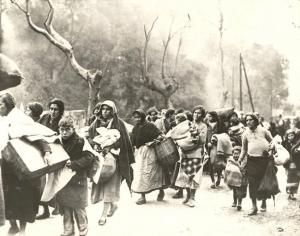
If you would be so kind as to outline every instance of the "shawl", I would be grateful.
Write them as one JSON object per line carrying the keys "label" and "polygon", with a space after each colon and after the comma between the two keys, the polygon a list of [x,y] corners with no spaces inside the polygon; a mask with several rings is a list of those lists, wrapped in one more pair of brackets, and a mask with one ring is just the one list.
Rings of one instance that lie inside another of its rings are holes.
{"label": "shawl", "polygon": [[[129,188],[130,189],[131,189],[132,177],[132,170],[130,166],[134,161],[134,154],[131,142],[124,121],[119,118],[117,114],[117,110],[115,105],[114,102],[107,100],[108,101],[104,101],[101,105],[101,109],[105,104],[113,109],[113,117],[112,124],[110,128],[113,129],[117,129],[120,133],[121,136],[119,141],[120,143],[120,154],[118,159],[117,157],[117,161],[119,168],[120,173],[123,179],[125,179]],[[99,122],[96,122],[99,120],[95,120],[91,125],[89,129],[89,138],[92,139],[96,136],[98,135],[96,128],[98,128]]]}
{"label": "shawl", "polygon": [[156,138],[161,134],[160,130],[152,123],[148,122],[149,121],[144,121],[144,122],[135,126],[134,127],[132,133],[132,140],[133,146],[137,147],[138,148],[144,145],[145,143],[153,141]]}

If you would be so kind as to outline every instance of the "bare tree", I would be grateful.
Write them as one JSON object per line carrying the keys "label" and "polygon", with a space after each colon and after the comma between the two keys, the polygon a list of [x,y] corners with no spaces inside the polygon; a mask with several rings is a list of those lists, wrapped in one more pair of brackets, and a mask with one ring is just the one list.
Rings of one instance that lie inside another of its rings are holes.
{"label": "bare tree", "polygon": [[55,31],[53,24],[55,9],[52,0],[45,0],[49,7],[48,13],[44,23],[44,27],[41,27],[34,23],[31,17],[31,0],[25,0],[25,5],[24,7],[15,0],[10,1],[17,6],[19,10],[25,14],[27,22],[31,29],[35,32],[42,35],[47,38],[49,42],[62,51],[66,56],[73,70],[83,79],[87,82],[89,90],[88,99],[88,115],[90,115],[94,106],[98,101],[100,97],[100,83],[102,79],[103,75],[101,70],[96,69],[90,70],[83,67],[77,62],[72,45],[69,41],[62,37],[59,33]]}
{"label": "bare tree", "polygon": [[[171,100],[171,96],[181,87],[176,79],[177,73],[177,69],[179,56],[182,43],[182,29],[183,29],[189,26],[187,24],[182,28],[175,32],[172,32],[172,27],[170,27],[168,35],[166,40],[163,40],[163,53],[161,63],[161,75],[160,79],[155,79],[153,75],[151,76],[149,72],[149,66],[147,58],[147,53],[149,41],[150,41],[152,32],[157,21],[158,17],[153,21],[149,30],[147,30],[145,24],[144,27],[145,42],[144,45],[143,50],[139,50],[141,59],[140,60],[141,64],[142,78],[142,84],[147,88],[158,93],[163,97],[164,101],[164,105],[167,107],[174,107]],[[180,33],[180,37],[178,45],[177,50],[175,61],[174,71],[167,74],[166,76],[166,58],[169,46],[173,38]],[[190,21],[190,16],[188,22]]]}

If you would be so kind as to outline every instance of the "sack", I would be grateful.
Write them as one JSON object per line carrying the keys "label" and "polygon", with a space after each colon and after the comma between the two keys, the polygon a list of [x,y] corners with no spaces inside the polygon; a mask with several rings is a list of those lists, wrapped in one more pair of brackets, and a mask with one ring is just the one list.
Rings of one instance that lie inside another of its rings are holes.
{"label": "sack", "polygon": [[104,183],[111,179],[111,178],[114,174],[116,170],[116,160],[114,156],[110,153],[107,153],[104,157],[104,162],[101,171],[98,183]]}
{"label": "sack", "polygon": [[231,160],[229,160],[227,164],[225,169],[225,173],[224,182],[226,182],[228,186],[231,186],[240,187],[242,183],[242,174],[238,166],[231,162]]}
{"label": "sack", "polygon": [[288,151],[280,144],[276,143],[274,143],[275,147],[277,153],[274,156],[274,160],[276,165],[283,165],[289,161],[290,159],[290,155]]}
{"label": "sack", "polygon": [[174,141],[173,141],[170,137],[165,139],[160,142],[155,143],[154,148],[157,158],[158,162],[163,166],[167,167],[170,166],[174,166],[175,164],[179,159],[179,155],[177,147]]}
{"label": "sack", "polygon": [[270,198],[271,198],[272,195],[273,197],[280,192],[277,178],[276,173],[276,168],[273,160],[270,160],[268,163],[264,176],[260,184],[257,192],[257,196],[258,200],[260,200]]}

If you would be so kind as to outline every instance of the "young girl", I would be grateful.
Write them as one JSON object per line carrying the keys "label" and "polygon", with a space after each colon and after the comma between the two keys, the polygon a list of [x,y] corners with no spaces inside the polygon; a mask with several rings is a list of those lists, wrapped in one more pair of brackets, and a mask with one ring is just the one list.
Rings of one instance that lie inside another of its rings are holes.
{"label": "young girl", "polygon": [[227,164],[225,171],[225,181],[228,185],[233,191],[233,202],[232,207],[236,207],[239,212],[242,208],[241,203],[242,205],[242,199],[246,197],[247,189],[247,180],[245,172],[245,169],[240,166],[244,166],[238,163],[239,156],[241,152],[241,147],[236,145],[233,149],[233,156],[228,159]]}

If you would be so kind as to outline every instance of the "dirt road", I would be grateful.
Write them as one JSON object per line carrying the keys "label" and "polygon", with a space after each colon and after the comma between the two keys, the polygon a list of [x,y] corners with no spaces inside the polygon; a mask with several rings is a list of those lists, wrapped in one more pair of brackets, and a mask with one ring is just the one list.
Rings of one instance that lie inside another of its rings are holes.
{"label": "dirt road", "polygon": [[[278,175],[280,186],[282,192],[276,196],[275,207],[272,200],[268,200],[268,207],[267,212],[250,217],[246,215],[252,206],[248,197],[244,200],[242,211],[238,212],[231,207],[232,199],[232,193],[223,182],[220,188],[215,190],[210,189],[210,180],[208,176],[205,176],[200,190],[197,192],[196,199],[197,204],[195,208],[190,208],[182,204],[182,199],[173,199],[172,196],[176,191],[172,189],[168,189],[166,193],[165,202],[156,202],[156,192],[147,195],[147,204],[139,206],[134,203],[139,196],[135,194],[131,197],[124,183],[122,187],[119,208],[113,217],[108,219],[106,225],[102,226],[98,226],[97,222],[101,213],[102,204],[91,205],[88,207],[89,225],[89,236],[128,236],[132,235],[151,236],[197,236],[201,235],[216,236],[255,236],[300,235],[300,217],[299,200],[292,202],[287,200],[287,196],[285,192],[285,177],[284,170],[280,167]],[[45,220],[37,221],[33,224],[28,224],[27,236],[56,236],[62,234],[62,220],[61,216],[56,216]],[[8,222],[5,226],[0,228],[0,235],[6,235],[8,227]],[[300,195],[296,196],[300,199]]]}

